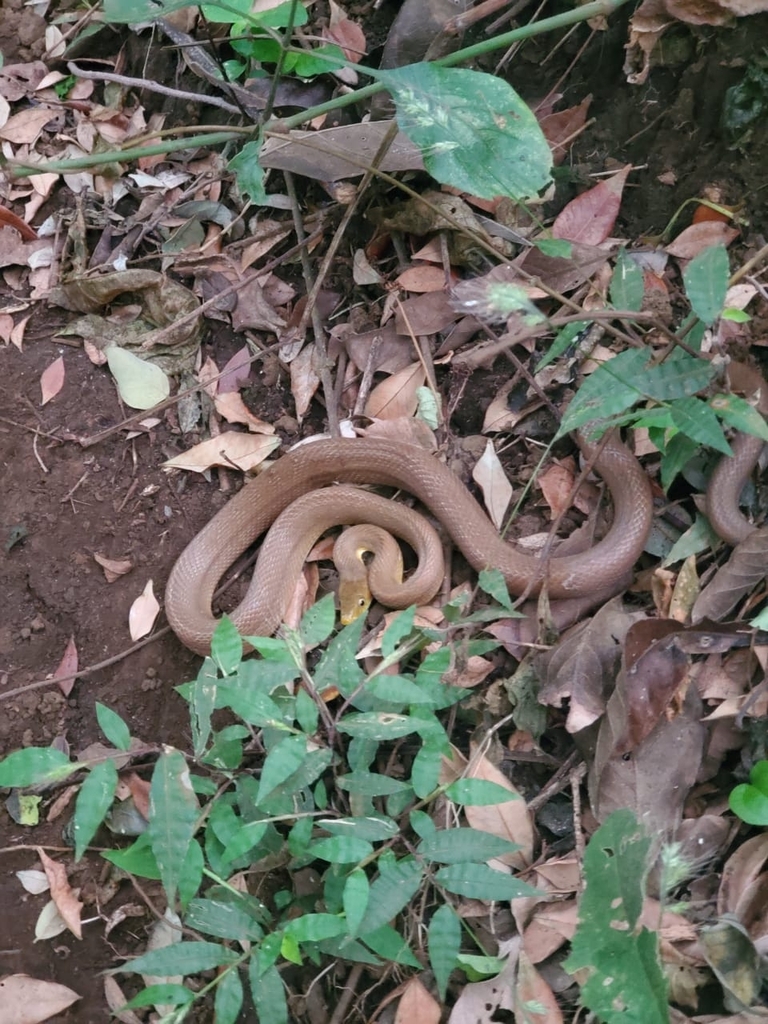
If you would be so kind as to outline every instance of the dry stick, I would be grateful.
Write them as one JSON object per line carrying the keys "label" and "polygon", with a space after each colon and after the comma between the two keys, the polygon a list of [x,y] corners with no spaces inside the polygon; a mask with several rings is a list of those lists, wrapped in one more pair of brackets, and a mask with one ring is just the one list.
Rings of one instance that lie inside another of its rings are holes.
{"label": "dry stick", "polygon": [[208,96],[168,87],[154,81],[104,72],[92,72],[82,69],[73,62],[69,62],[67,66],[70,73],[80,78],[115,83],[131,88],[148,91],[183,100],[218,107],[228,112],[240,115],[242,111],[239,107],[215,95]]}
{"label": "dry stick", "polygon": [[341,990],[341,994],[335,1010],[328,1024],[342,1024],[346,1017],[350,1004],[356,993],[356,986],[359,981],[363,971],[363,965],[358,963],[352,967],[346,981]]}
{"label": "dry stick", "polygon": [[[235,292],[256,280],[263,274],[268,272],[320,235],[322,229],[319,228],[303,242],[298,243],[280,257],[269,262],[265,267],[223,290],[188,314],[180,318],[169,328],[165,328],[152,335],[152,343],[157,344],[170,331],[193,321],[206,310],[226,296]],[[150,409],[140,411],[128,417],[116,425],[88,438],[76,439],[83,448],[88,448],[108,438],[128,426],[162,411],[178,402],[182,397],[200,390],[224,376],[223,372],[208,381],[194,385],[159,403]],[[262,353],[250,357],[249,363],[261,358]]]}

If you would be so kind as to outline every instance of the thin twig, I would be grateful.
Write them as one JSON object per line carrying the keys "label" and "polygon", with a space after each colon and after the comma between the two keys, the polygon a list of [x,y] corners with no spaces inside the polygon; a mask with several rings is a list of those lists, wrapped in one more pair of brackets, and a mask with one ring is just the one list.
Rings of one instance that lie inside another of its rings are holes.
{"label": "thin twig", "polygon": [[166,86],[154,81],[111,73],[86,71],[73,62],[69,62],[67,66],[70,73],[80,78],[98,81],[110,82],[128,87],[160,94],[187,101],[218,107],[228,112],[240,115],[242,112],[240,108],[217,96],[193,93]]}

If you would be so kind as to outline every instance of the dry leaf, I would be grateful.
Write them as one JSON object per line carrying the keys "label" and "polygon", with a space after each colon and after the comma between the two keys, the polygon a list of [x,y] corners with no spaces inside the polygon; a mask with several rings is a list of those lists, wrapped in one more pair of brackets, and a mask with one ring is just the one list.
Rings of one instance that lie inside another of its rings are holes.
{"label": "dry leaf", "polygon": [[320,377],[316,367],[316,348],[312,345],[306,345],[290,364],[291,392],[295,401],[297,419],[301,422],[309,407],[312,399],[320,383]]}
{"label": "dry leaf", "polygon": [[149,820],[150,786],[150,782],[143,779],[134,772],[131,772],[121,780],[127,787],[133,799],[134,804],[136,808],[142,816]]}
{"label": "dry leaf", "polygon": [[396,284],[404,290],[416,293],[428,293],[444,291],[446,286],[446,276],[442,267],[429,264],[422,264],[413,266],[403,271],[396,279]]}
{"label": "dry leaf", "polygon": [[106,1001],[115,1018],[123,1024],[141,1024],[140,1018],[131,1010],[120,1010],[129,1001],[117,982],[113,977],[108,976],[104,978],[104,991]]}
{"label": "dry leaf", "polygon": [[692,259],[704,250],[715,245],[721,244],[727,247],[739,234],[738,230],[722,222],[712,221],[705,221],[690,226],[682,231],[666,249],[667,253],[678,258],[687,259]]}
{"label": "dry leaf", "polygon": [[188,451],[169,460],[162,464],[167,468],[174,468],[197,472],[204,472],[213,466],[219,465],[239,469],[246,472],[261,464],[280,444],[280,438],[233,432],[223,433],[198,444]]}
{"label": "dry leaf", "polygon": [[104,574],[108,583],[112,583],[121,576],[129,572],[133,568],[133,564],[128,558],[120,559],[112,559],[98,553],[94,553],[93,557],[104,570]]}
{"label": "dry leaf", "polygon": [[47,876],[44,871],[30,869],[28,870],[20,870],[15,873],[17,877],[26,891],[34,895],[39,895],[49,890],[50,886]]}
{"label": "dry leaf", "polygon": [[74,686],[75,676],[79,665],[77,649],[73,635],[69,640],[63,656],[53,676],[53,681],[57,681],[59,687],[65,696],[68,696]]}
{"label": "dry leaf", "polygon": [[376,386],[372,391],[366,404],[365,415],[371,418],[394,419],[403,416],[413,416],[417,408],[417,391],[425,383],[425,373],[421,363],[413,363],[394,374]]}
{"label": "dry leaf", "polygon": [[0,1024],[38,1024],[60,1014],[82,997],[62,984],[33,978],[22,974],[14,974],[0,980]]}
{"label": "dry leaf", "polygon": [[42,396],[41,406],[43,406],[59,393],[64,384],[65,376],[65,370],[63,356],[60,356],[43,371],[40,380]]}
{"label": "dry leaf", "polygon": [[253,414],[245,404],[239,392],[235,391],[226,391],[215,396],[214,402],[216,410],[228,423],[244,423],[251,432],[270,435],[275,433],[275,427]]}
{"label": "dry leaf", "polygon": [[439,1024],[441,1017],[441,1006],[428,991],[419,977],[412,977],[406,983],[395,1014],[395,1024]]}
{"label": "dry leaf", "polygon": [[0,139],[19,145],[32,145],[36,140],[47,123],[56,117],[56,112],[46,107],[35,108],[28,108],[10,117],[0,131]]}
{"label": "dry leaf", "polygon": [[129,632],[132,640],[136,641],[149,634],[161,609],[153,593],[153,581],[149,579],[142,593],[133,603],[129,611]]}
{"label": "dry leaf", "polygon": [[51,897],[62,919],[68,928],[78,939],[82,939],[81,914],[83,904],[77,897],[68,882],[65,866],[61,863],[53,860],[39,847],[37,851],[50,884]]}
{"label": "dry leaf", "polygon": [[594,246],[598,246],[611,235],[619,210],[624,185],[632,166],[627,164],[623,169],[573,200],[563,209],[556,219],[552,227],[552,237]]}
{"label": "dry leaf", "polygon": [[247,345],[236,352],[227,362],[221,372],[221,376],[218,382],[218,393],[239,391],[247,382],[250,376],[253,355]]}
{"label": "dry leaf", "polygon": [[22,351],[23,345],[23,340],[26,326],[30,318],[29,316],[24,318],[17,324],[13,326],[10,336],[10,340],[20,352]]}
{"label": "dry leaf", "polygon": [[534,967],[524,951],[520,951],[515,1003],[516,1009],[515,1018],[516,1024],[562,1024],[563,1016],[554,993],[548,984]]}
{"label": "dry leaf", "polygon": [[473,469],[472,476],[483,492],[484,501],[490,517],[497,529],[501,530],[513,491],[491,441],[488,439],[484,453]]}

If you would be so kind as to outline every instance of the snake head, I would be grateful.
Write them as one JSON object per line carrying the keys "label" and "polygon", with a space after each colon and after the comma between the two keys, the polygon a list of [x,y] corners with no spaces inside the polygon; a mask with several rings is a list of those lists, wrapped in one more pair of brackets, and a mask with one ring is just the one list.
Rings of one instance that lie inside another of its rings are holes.
{"label": "snake head", "polygon": [[346,579],[342,577],[339,583],[339,593],[340,619],[343,625],[348,625],[367,613],[370,607],[372,596],[366,578],[357,577],[352,579]]}

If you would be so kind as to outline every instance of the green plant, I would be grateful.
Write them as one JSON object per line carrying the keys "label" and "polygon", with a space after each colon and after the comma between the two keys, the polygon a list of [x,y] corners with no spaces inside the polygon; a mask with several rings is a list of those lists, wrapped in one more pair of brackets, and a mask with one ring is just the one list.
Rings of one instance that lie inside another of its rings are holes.
{"label": "green plant", "polygon": [[749,783],[738,784],[730,793],[729,802],[730,809],[747,824],[759,826],[768,826],[768,760],[762,760],[755,763],[750,772]]}
{"label": "green plant", "polygon": [[[193,750],[189,756],[165,747],[152,770],[150,816],[146,831],[131,846],[102,854],[108,861],[136,876],[161,880],[170,909],[179,912],[185,932],[180,942],[147,953],[119,969],[164,978],[218,969],[216,979],[199,989],[158,981],[128,1004],[177,1007],[169,1020],[181,1020],[194,1002],[215,988],[216,1024],[235,1021],[244,997],[243,982],[246,977],[262,1024],[288,1020],[280,964],[332,958],[371,964],[387,962],[417,969],[423,966],[409,939],[407,908],[413,901],[428,924],[424,946],[443,998],[452,971],[496,973],[500,963],[482,949],[463,952],[473,941],[452,906],[455,896],[501,901],[536,892],[513,874],[491,868],[487,860],[509,857],[519,848],[502,835],[461,825],[438,829],[430,813],[439,799],[456,805],[450,821],[459,822],[463,806],[506,804],[516,796],[513,789],[448,770],[453,751],[439,716],[470,692],[442,680],[456,658],[489,652],[496,642],[465,637],[467,624],[509,614],[509,597],[498,573],[483,573],[482,584],[500,603],[468,615],[457,601],[448,606],[445,630],[416,628],[413,608],[397,615],[381,637],[381,664],[366,675],[356,657],[364,620],[334,632],[333,598],[325,598],[305,614],[300,629],[277,638],[246,638],[258,654],[243,661],[243,642],[230,621],[223,619],[197,678],[178,689],[189,706]],[[87,769],[74,812],[75,857],[81,858],[112,804],[119,774],[111,758],[84,766],[51,749],[30,748],[9,755],[0,765],[0,786],[27,786],[54,781]],[[99,725],[118,752],[130,747],[129,727],[112,711],[97,705]],[[268,869],[280,884],[262,901],[235,882]],[[311,864],[322,874],[319,889],[308,897],[294,889],[294,872]],[[381,774],[386,748],[400,742],[400,776]],[[328,640],[327,647],[310,669],[307,652]],[[329,686],[340,694],[332,706],[321,695]],[[217,723],[225,710],[230,723]]]}

